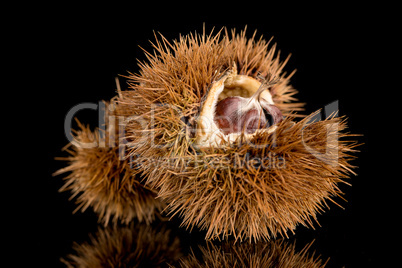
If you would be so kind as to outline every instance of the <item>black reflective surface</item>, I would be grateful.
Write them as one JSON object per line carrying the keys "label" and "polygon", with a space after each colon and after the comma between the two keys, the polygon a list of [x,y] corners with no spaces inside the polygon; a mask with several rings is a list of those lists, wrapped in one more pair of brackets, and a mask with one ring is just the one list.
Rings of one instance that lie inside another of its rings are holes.
{"label": "black reflective surface", "polygon": [[[326,267],[370,267],[376,259],[374,238],[378,219],[371,212],[379,210],[372,196],[375,186],[372,175],[383,160],[379,158],[376,166],[370,163],[374,149],[374,136],[367,124],[377,120],[374,114],[370,121],[365,114],[373,97],[367,94],[364,84],[366,74],[358,71],[368,65],[366,41],[371,40],[370,19],[366,17],[355,18],[355,12],[340,7],[331,12],[326,9],[320,12],[279,11],[262,15],[231,15],[224,12],[219,16],[209,9],[204,12],[155,11],[138,7],[128,8],[122,7],[98,13],[93,10],[82,12],[72,7],[66,14],[55,10],[29,31],[37,31],[36,40],[41,43],[32,50],[33,61],[42,64],[36,77],[39,87],[34,91],[30,91],[26,98],[40,97],[32,109],[40,120],[28,120],[26,128],[33,132],[28,157],[23,158],[29,167],[28,179],[24,184],[24,204],[16,208],[22,218],[16,226],[19,239],[15,239],[16,250],[29,252],[14,260],[37,264],[41,267],[64,267],[61,258],[67,259],[69,254],[75,254],[74,243],[80,245],[91,242],[90,236],[96,237],[100,225],[91,210],[72,214],[75,208],[74,201],[69,201],[70,193],[59,193],[58,189],[63,185],[61,177],[52,177],[52,173],[65,165],[61,162],[55,161],[54,157],[65,155],[60,150],[67,142],[64,132],[64,117],[74,105],[84,102],[95,102],[115,96],[115,76],[138,71],[136,58],[145,59],[138,45],[151,50],[148,40],[153,40],[153,30],[162,32],[169,40],[195,30],[202,31],[203,21],[209,30],[214,26],[218,29],[222,26],[235,27],[240,31],[247,23],[250,36],[255,29],[267,39],[273,35],[283,56],[293,53],[286,68],[288,72],[298,69],[290,83],[301,92],[297,95],[300,101],[307,103],[306,113],[310,113],[335,100],[339,101],[340,115],[348,115],[350,132],[365,135],[358,140],[366,144],[360,147],[361,152],[354,164],[359,167],[356,171],[358,175],[349,180],[353,187],[341,185],[347,200],[335,199],[344,209],[330,203],[330,209],[318,217],[319,224],[315,223],[315,230],[299,226],[285,241],[299,252],[313,241],[308,251],[325,263],[329,259]],[[171,250],[182,258],[189,257],[192,249],[197,258],[203,258],[199,246],[206,247],[203,232],[195,229],[191,232],[179,227],[181,219],[175,218],[168,222],[155,224],[169,230],[169,235],[178,239],[178,251]],[[96,126],[98,114],[95,110],[77,113],[82,122]]]}

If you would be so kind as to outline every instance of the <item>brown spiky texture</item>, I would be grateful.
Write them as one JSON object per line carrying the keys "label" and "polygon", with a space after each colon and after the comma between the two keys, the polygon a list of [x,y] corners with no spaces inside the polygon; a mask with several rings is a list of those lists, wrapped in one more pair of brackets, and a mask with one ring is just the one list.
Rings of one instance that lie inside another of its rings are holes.
{"label": "brown spiky texture", "polygon": [[215,245],[208,243],[207,247],[201,247],[202,255],[202,260],[197,259],[194,253],[180,261],[180,267],[185,268],[228,268],[247,267],[251,268],[264,267],[268,267],[289,268],[293,267],[304,268],[321,268],[325,267],[329,259],[324,263],[319,256],[315,256],[315,253],[308,253],[312,243],[304,247],[301,251],[297,252],[295,248],[295,243],[291,244],[281,241],[273,241],[273,242],[253,244],[245,243],[230,244],[226,243],[220,246]]}
{"label": "brown spiky texture", "polygon": [[[141,178],[130,164],[128,160],[124,160],[121,156],[119,150],[118,120],[113,119],[112,121],[106,120],[106,131],[101,132],[97,129],[92,132],[89,126],[85,126],[78,121],[79,130],[75,131],[75,135],[74,140],[64,149],[71,155],[60,159],[68,162],[68,166],[58,171],[54,175],[69,173],[65,178],[66,183],[59,191],[71,191],[72,195],[71,198],[76,197],[77,210],[85,211],[90,206],[98,214],[100,221],[106,225],[111,220],[116,223],[121,222],[128,223],[134,219],[148,223],[152,222],[155,217],[165,206],[161,201],[156,199],[156,192],[152,189],[141,182]],[[112,110],[106,105],[106,110],[107,114],[106,119],[113,118]]]}
{"label": "brown spiky texture", "polygon": [[[352,172],[350,162],[356,144],[342,141],[350,136],[344,132],[346,125],[345,119],[335,118],[309,124],[313,115],[297,122],[291,112],[300,109],[301,105],[293,102],[296,91],[289,84],[289,79],[293,73],[286,75],[283,71],[286,61],[281,61],[275,48],[263,39],[247,38],[244,33],[222,31],[217,34],[186,35],[171,43],[162,37],[154,43],[154,53],[147,53],[148,62],[140,64],[140,73],[128,76],[130,89],[119,93],[116,103],[122,115],[129,116],[124,128],[128,156],[137,156],[141,164],[140,170],[151,187],[158,190],[158,196],[168,204],[167,210],[171,216],[178,215],[183,219],[182,225],[190,229],[196,226],[207,231],[206,239],[225,238],[231,234],[238,240],[247,239],[253,241],[286,235],[289,230],[293,232],[298,224],[312,226],[317,214],[329,206],[326,201],[342,194],[338,186]],[[232,67],[234,62],[239,73],[255,77],[269,74],[280,79],[271,91],[275,103],[287,118],[279,124],[273,133],[264,132],[247,141],[240,138],[237,142],[216,148],[197,149],[193,144],[195,122],[210,87],[224,72]],[[263,160],[263,165],[257,163]]]}
{"label": "brown spiky texture", "polygon": [[180,245],[180,240],[172,234],[170,230],[162,226],[153,227],[149,225],[141,224],[129,224],[131,225],[118,227],[117,225],[105,228],[99,228],[95,235],[90,235],[90,240],[80,244],[74,243],[73,247],[74,253],[60,260],[68,267],[84,268],[101,267],[161,267],[168,267],[168,264],[176,264],[183,255]]}

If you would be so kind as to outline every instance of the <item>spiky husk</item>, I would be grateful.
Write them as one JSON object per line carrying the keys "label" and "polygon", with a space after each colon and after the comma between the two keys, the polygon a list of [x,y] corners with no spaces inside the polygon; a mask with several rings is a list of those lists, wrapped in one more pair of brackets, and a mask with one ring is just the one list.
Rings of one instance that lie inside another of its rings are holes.
{"label": "spiky husk", "polygon": [[[100,221],[106,225],[111,220],[116,223],[121,222],[128,223],[134,219],[148,223],[152,222],[155,217],[165,206],[161,201],[156,199],[156,192],[152,189],[141,182],[141,177],[131,165],[129,160],[124,160],[120,154],[119,147],[118,120],[113,119],[113,121],[106,120],[106,131],[101,132],[98,130],[92,132],[90,128],[78,122],[79,129],[76,133],[74,139],[65,149],[71,155],[60,159],[68,162],[68,166],[56,172],[55,175],[69,173],[65,178],[66,183],[59,191],[72,191],[72,198],[77,197],[76,201],[78,204],[77,210],[85,211],[88,207],[92,207],[94,211],[98,214]],[[112,111],[107,104],[105,119],[113,118]]]}
{"label": "spiky husk", "polygon": [[[324,155],[328,147],[327,140],[341,139],[348,136],[342,132],[346,127],[345,121],[338,118],[307,124],[309,117],[295,124],[290,112],[301,108],[300,104],[291,102],[296,91],[288,84],[291,75],[287,76],[282,72],[285,62],[280,62],[274,46],[268,49],[268,44],[262,39],[256,40],[246,38],[244,32],[239,35],[226,33],[214,35],[190,35],[182,37],[172,44],[163,39],[155,44],[155,54],[147,54],[149,62],[140,64],[140,73],[128,76],[131,90],[120,92],[116,103],[123,114],[132,116],[125,126],[125,135],[128,146],[128,155],[140,156],[141,170],[149,185],[158,190],[158,196],[166,201],[171,215],[180,214],[183,218],[183,225],[190,228],[196,226],[207,230],[207,239],[233,235],[238,239],[247,238],[251,240],[268,239],[277,235],[286,236],[288,230],[293,231],[298,224],[313,226],[312,219],[316,219],[316,214],[326,206],[326,201],[341,194],[338,185],[351,171],[349,162],[355,143],[337,142],[336,162],[316,156]],[[231,67],[235,63],[240,73],[255,77],[259,74],[271,74],[281,79],[271,90],[275,103],[288,118],[282,122],[274,133],[257,135],[251,142],[240,141],[236,144],[228,144],[220,148],[196,149],[192,146],[192,131],[196,117],[211,84],[224,71]],[[279,158],[285,164],[278,168],[265,162],[266,169],[247,160],[268,161]],[[246,168],[237,164],[243,162],[249,164]]]}
{"label": "spiky husk", "polygon": [[[189,228],[196,226],[207,230],[207,239],[233,235],[238,239],[246,238],[251,240],[268,239],[277,235],[286,236],[288,230],[293,231],[298,224],[312,225],[317,213],[327,206],[326,201],[341,194],[338,185],[351,171],[349,162],[355,144],[341,141],[337,142],[336,155],[326,155],[327,159],[321,157],[329,147],[327,141],[332,139],[337,141],[348,136],[342,132],[346,127],[345,121],[336,118],[309,124],[310,116],[295,124],[290,113],[302,107],[299,103],[293,103],[295,91],[288,83],[291,75],[287,76],[282,72],[286,60],[281,63],[274,47],[268,48],[268,43],[261,39],[257,41],[246,38],[244,32],[239,35],[226,33],[214,35],[187,35],[172,44],[163,39],[154,43],[155,54],[148,53],[148,63],[140,63],[141,72],[129,76],[130,90],[120,92],[116,103],[123,114],[132,116],[126,123],[126,139],[128,146],[128,155],[140,156],[141,169],[149,185],[158,190],[158,195],[167,202],[170,215],[179,214],[183,219],[183,225]],[[258,135],[249,142],[240,141],[236,144],[227,144],[221,148],[195,149],[192,145],[192,131],[195,127],[194,122],[210,86],[223,72],[232,67],[234,62],[240,73],[255,77],[259,74],[271,74],[281,79],[271,90],[275,103],[287,117],[278,127],[274,133]],[[249,160],[268,161],[279,158],[284,164],[278,168],[265,162],[266,168],[261,168],[261,164],[251,164]],[[246,160],[247,167],[236,164]]]}
{"label": "spiky husk", "polygon": [[[275,51],[275,45],[270,48],[264,40],[247,39],[245,33],[237,34],[233,31],[231,35],[227,33],[192,35],[184,36],[172,44],[163,38],[154,44],[155,54],[147,53],[148,63],[140,64],[140,72],[129,76],[130,90],[120,92],[116,102],[122,114],[131,116],[125,125],[125,135],[128,155],[140,156],[141,171],[147,179],[147,184],[158,190],[158,196],[167,202],[170,215],[179,214],[183,219],[183,225],[189,228],[196,226],[207,230],[206,240],[234,235],[236,239],[246,238],[252,240],[267,239],[278,236],[285,236],[299,224],[312,226],[317,213],[323,210],[329,200],[341,194],[338,184],[352,172],[349,162],[355,144],[340,141],[347,136],[343,131],[346,127],[345,120],[334,118],[309,124],[310,116],[296,123],[290,113],[301,108],[301,104],[292,102],[296,91],[288,84],[290,76],[282,72],[287,59],[282,63]],[[195,149],[192,145],[195,119],[211,84],[226,70],[232,67],[234,62],[240,74],[253,76],[270,74],[280,78],[271,91],[275,103],[287,117],[272,134],[261,133],[248,142],[243,140],[219,148]],[[278,159],[283,163],[278,167],[269,163],[270,159]],[[336,153],[324,154],[336,145]],[[247,160],[263,161],[265,168],[260,164]],[[337,141],[335,145],[326,144],[330,140]],[[247,167],[239,165],[243,161]]]}
{"label": "spiky husk", "polygon": [[99,228],[97,232],[94,236],[90,235],[90,241],[80,244],[74,243],[73,247],[74,253],[60,260],[68,267],[84,268],[95,267],[168,267],[168,264],[175,264],[183,256],[180,245],[180,240],[172,234],[170,230],[162,226],[153,227],[148,225],[141,224],[131,225],[120,227],[116,226],[104,228]]}
{"label": "spiky husk", "polygon": [[291,267],[320,268],[325,267],[328,261],[324,262],[317,256],[313,253],[309,253],[309,250],[312,244],[311,243],[304,247],[301,251],[297,252],[295,248],[295,243],[291,244],[281,241],[276,240],[271,242],[254,244],[245,243],[237,244],[230,244],[226,243],[220,246],[217,246],[209,243],[207,247],[202,247],[202,260],[200,260],[193,254],[185,258],[180,261],[180,267],[185,268],[220,267],[224,268],[245,267],[255,268],[260,267],[270,267],[287,268]]}

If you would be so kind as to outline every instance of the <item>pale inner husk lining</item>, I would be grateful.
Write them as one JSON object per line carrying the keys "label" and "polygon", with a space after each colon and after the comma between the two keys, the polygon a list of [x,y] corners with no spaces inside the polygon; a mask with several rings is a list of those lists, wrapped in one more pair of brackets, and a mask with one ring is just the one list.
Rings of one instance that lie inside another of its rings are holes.
{"label": "pale inner husk lining", "polygon": [[[207,147],[211,146],[216,147],[220,147],[227,143],[231,143],[236,141],[242,134],[248,140],[254,137],[258,132],[266,132],[270,133],[276,129],[276,126],[272,126],[266,129],[257,130],[254,134],[249,134],[233,133],[226,135],[223,134],[214,121],[215,112],[218,101],[228,97],[237,96],[246,97],[250,97],[257,91],[261,84],[262,83],[252,77],[244,75],[238,75],[234,69],[233,72],[228,73],[212,84],[207,97],[204,103],[199,117],[197,120],[197,132],[195,142],[196,147]],[[270,104],[274,104],[270,92],[267,90],[260,95]]]}

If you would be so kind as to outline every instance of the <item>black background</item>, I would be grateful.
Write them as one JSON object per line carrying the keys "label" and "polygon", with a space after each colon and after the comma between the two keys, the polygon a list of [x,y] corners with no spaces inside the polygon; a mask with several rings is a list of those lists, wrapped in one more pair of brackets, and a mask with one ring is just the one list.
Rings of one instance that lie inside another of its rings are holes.
{"label": "black background", "polygon": [[[19,126],[17,139],[20,146],[14,152],[20,164],[14,169],[17,175],[15,180],[19,186],[13,193],[14,198],[23,202],[13,202],[12,211],[17,214],[17,224],[10,222],[15,229],[13,243],[17,253],[16,262],[25,261],[36,263],[41,267],[56,267],[60,265],[59,258],[71,253],[73,241],[80,243],[88,239],[88,234],[95,232],[98,227],[97,219],[90,209],[83,213],[71,214],[75,207],[74,201],[69,201],[70,193],[59,193],[58,189],[63,185],[62,177],[52,177],[52,173],[63,167],[65,163],[54,161],[54,157],[66,155],[60,149],[68,143],[64,133],[64,117],[74,105],[84,102],[96,103],[114,96],[116,87],[114,77],[138,71],[137,60],[145,60],[140,46],[151,51],[149,40],[154,40],[154,31],[162,33],[168,40],[177,39],[179,35],[202,30],[204,23],[207,30],[219,29],[224,26],[241,30],[247,25],[249,37],[256,30],[268,40],[273,35],[284,60],[290,52],[291,58],[285,69],[289,72],[298,69],[290,83],[299,90],[298,99],[306,104],[306,113],[310,113],[335,100],[339,101],[340,115],[347,115],[350,133],[364,134],[358,140],[365,144],[360,147],[359,157],[355,162],[357,175],[351,178],[352,187],[341,185],[347,201],[335,199],[344,209],[330,203],[330,210],[318,217],[321,227],[317,223],[314,230],[299,226],[291,239],[296,241],[298,250],[315,239],[312,249],[324,259],[331,258],[327,267],[370,267],[378,256],[376,239],[379,227],[377,219],[382,212],[376,199],[381,189],[375,184],[377,177],[373,174],[383,166],[385,159],[374,153],[380,134],[373,126],[381,125],[381,118],[374,103],[382,103],[372,92],[381,91],[378,72],[381,67],[373,61],[382,57],[379,49],[384,33],[378,23],[379,17],[377,11],[360,7],[326,5],[322,6],[276,7],[251,3],[246,6],[205,6],[201,2],[190,6],[160,6],[154,2],[147,6],[116,6],[108,5],[85,8],[81,6],[69,6],[39,7],[40,12],[30,14],[17,32],[18,38],[16,43],[20,52],[13,62],[14,84],[19,88],[10,100],[15,104],[11,113]],[[184,230],[177,228],[176,232],[183,237],[183,246],[188,247],[203,243],[202,234],[195,231],[190,235]],[[96,111],[77,113],[81,121],[95,126],[98,116]],[[16,116],[22,110],[25,116]],[[124,79],[119,79],[124,89]]]}

